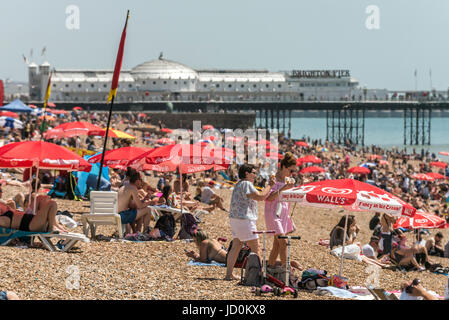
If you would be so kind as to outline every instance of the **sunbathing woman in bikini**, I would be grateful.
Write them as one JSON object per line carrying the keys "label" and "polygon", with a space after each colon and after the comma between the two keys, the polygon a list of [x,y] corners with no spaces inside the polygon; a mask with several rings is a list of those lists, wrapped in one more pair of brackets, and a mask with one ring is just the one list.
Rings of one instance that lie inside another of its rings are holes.
{"label": "sunbathing woman in bikini", "polygon": [[[38,195],[32,194],[31,201],[25,212],[13,209],[2,203],[0,203],[0,227],[14,229],[23,231],[42,232],[68,232],[63,226],[58,223],[56,219],[57,207],[56,202],[45,195]],[[34,204],[36,198],[36,214],[33,214]],[[27,203],[29,198],[26,196],[25,206]]]}
{"label": "sunbathing woman in bikini", "polygon": [[191,258],[197,261],[205,263],[209,263],[213,260],[219,263],[226,263],[226,256],[227,252],[217,240],[211,239],[208,237],[207,233],[199,229],[198,229],[194,235],[194,241],[200,252],[199,256],[193,251],[186,251],[186,255]]}

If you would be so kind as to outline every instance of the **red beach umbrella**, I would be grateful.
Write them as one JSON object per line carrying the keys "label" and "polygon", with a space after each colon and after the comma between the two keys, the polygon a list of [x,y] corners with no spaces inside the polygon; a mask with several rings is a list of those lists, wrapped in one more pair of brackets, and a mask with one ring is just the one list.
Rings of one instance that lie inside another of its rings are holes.
{"label": "red beach umbrella", "polygon": [[447,179],[447,177],[441,174],[433,172],[428,172],[430,173],[426,173],[426,175],[431,177],[435,179],[436,180],[440,180]]}
{"label": "red beach umbrella", "polygon": [[61,146],[51,143],[43,141],[22,141],[8,144],[0,148],[0,167],[5,168],[28,168],[35,167],[49,169],[56,169],[74,171],[89,171],[91,168],[91,164],[73,152]]}
{"label": "red beach umbrella", "polygon": [[439,152],[438,154],[445,156],[449,156],[449,152],[443,151]]}
{"label": "red beach umbrella", "polygon": [[393,226],[395,229],[400,228],[408,229],[412,228],[415,229],[426,228],[424,229],[433,228],[447,228],[446,220],[434,214],[421,212],[416,212],[415,216],[411,218],[412,217],[403,217],[399,218]]}
{"label": "red beach umbrella", "polygon": [[171,133],[174,131],[171,129],[167,128],[163,128],[159,131],[166,133]]}
{"label": "red beach umbrella", "polygon": [[307,142],[303,141],[297,141],[295,144],[295,145],[303,147],[307,147],[309,146]]}
{"label": "red beach umbrella", "polygon": [[82,111],[83,109],[83,108],[79,106],[76,106],[72,108],[72,110],[77,111]]}
{"label": "red beach umbrella", "polygon": [[[326,180],[314,182],[281,192],[281,201],[298,202],[302,204],[307,205],[328,208],[342,208],[346,210],[346,219],[343,238],[346,239],[346,228],[348,217],[347,211],[359,211],[382,212],[398,217],[402,215],[406,216],[413,217],[416,211],[414,207],[395,196],[381,189],[366,183],[351,179],[340,179],[336,180]],[[339,275],[342,276],[344,254],[341,255],[340,270]],[[342,253],[344,252],[344,247],[345,243],[343,242]]]}
{"label": "red beach umbrella", "polygon": [[214,129],[215,128],[211,125],[203,125],[202,128],[204,130]]}
{"label": "red beach umbrella", "polygon": [[369,155],[368,158],[369,160],[382,159],[382,156],[380,155],[376,155],[372,154],[374,155]]}
{"label": "red beach umbrella", "polygon": [[[51,135],[56,135],[60,137],[71,137],[84,135],[88,135],[90,130],[97,130],[101,131],[104,130],[100,127],[88,122],[78,121],[74,122],[67,122],[57,126],[52,129],[46,132],[50,132],[43,136],[47,138]],[[63,131],[62,132],[54,131],[55,130]]]}
{"label": "red beach umbrella", "polygon": [[[103,165],[110,166],[127,165],[130,160],[135,158],[142,154],[155,149],[149,148],[144,148],[134,147],[126,147],[109,150],[105,152]],[[88,163],[101,163],[101,154],[97,155],[92,157],[88,159]]]}
{"label": "red beach umbrella", "polygon": [[301,174],[312,173],[321,173],[325,172],[325,169],[321,167],[314,166],[310,166],[310,167],[303,168],[299,173]]}
{"label": "red beach umbrella", "polygon": [[303,163],[312,163],[317,164],[322,163],[322,160],[316,156],[310,155],[308,156],[307,156],[300,158],[297,159],[297,165],[301,165]]}
{"label": "red beach umbrella", "polygon": [[347,169],[347,172],[357,174],[369,174],[370,172],[369,168],[358,166]]}
{"label": "red beach umbrella", "polygon": [[48,107],[55,108],[56,106],[54,103],[50,102],[48,102],[47,105]]}
{"label": "red beach umbrella", "polygon": [[16,113],[9,111],[0,111],[0,116],[3,116],[15,118],[19,118],[19,115]]}
{"label": "red beach umbrella", "polygon": [[410,177],[417,180],[426,181],[433,181],[436,179],[434,178],[433,177],[428,175],[429,174],[417,173],[419,174],[415,174]]}
{"label": "red beach umbrella", "polygon": [[372,185],[352,179],[340,179],[336,180],[326,180],[314,182],[281,192],[281,201],[299,202],[310,205],[328,208],[343,208],[352,211],[370,211],[386,213],[397,217],[403,215],[413,217],[416,211],[414,207],[394,195]]}
{"label": "red beach umbrella", "polygon": [[441,168],[445,168],[447,165],[447,163],[438,161],[434,161],[436,162],[430,162],[430,165],[433,166],[439,167]]}
{"label": "red beach umbrella", "polygon": [[176,143],[174,140],[167,138],[161,138],[155,141],[157,142],[155,143],[163,145],[175,144]]}

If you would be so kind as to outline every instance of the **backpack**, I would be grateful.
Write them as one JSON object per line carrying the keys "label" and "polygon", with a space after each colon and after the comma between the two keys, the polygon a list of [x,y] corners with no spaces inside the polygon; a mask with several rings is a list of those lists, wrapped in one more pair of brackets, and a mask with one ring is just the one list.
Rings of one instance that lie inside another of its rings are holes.
{"label": "backpack", "polygon": [[181,239],[193,239],[193,235],[194,233],[198,228],[198,222],[196,218],[190,213],[183,213],[181,217],[181,225],[180,230],[178,234],[178,238]]}
{"label": "backpack", "polygon": [[[234,268],[243,268],[245,261],[245,260],[250,253],[251,251],[249,247],[247,246],[243,246],[239,252],[239,254],[235,263]],[[231,242],[228,249],[227,250],[225,266],[227,266],[228,255],[232,247],[233,240]]]}
{"label": "backpack", "polygon": [[245,271],[243,274],[243,269],[242,267],[241,276],[241,284],[245,286],[254,286],[259,287],[263,284],[262,271],[262,265],[259,256],[255,253],[250,253],[246,258]]}
{"label": "backpack", "polygon": [[157,221],[155,227],[161,230],[171,238],[174,236],[176,228],[175,220],[173,216],[169,214],[163,214]]}
{"label": "backpack", "polygon": [[329,283],[329,279],[327,276],[327,270],[323,270],[311,269],[313,268],[303,271],[301,279],[301,286],[306,289],[311,290],[315,290],[319,285],[320,287],[327,286]]}

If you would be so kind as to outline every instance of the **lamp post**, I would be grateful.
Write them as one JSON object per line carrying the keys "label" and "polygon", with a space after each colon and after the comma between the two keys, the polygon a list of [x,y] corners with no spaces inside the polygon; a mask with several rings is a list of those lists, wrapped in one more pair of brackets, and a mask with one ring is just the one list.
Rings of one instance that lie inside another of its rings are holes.
{"label": "lamp post", "polygon": [[366,85],[363,89],[364,101],[368,100],[367,99],[367,90]]}

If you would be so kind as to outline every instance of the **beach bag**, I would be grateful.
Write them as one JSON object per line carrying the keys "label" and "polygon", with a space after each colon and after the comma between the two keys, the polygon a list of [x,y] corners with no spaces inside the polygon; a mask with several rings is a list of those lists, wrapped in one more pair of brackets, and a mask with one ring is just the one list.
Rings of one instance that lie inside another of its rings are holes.
{"label": "beach bag", "polygon": [[158,229],[163,231],[165,234],[171,238],[173,238],[174,234],[175,234],[176,228],[175,220],[173,216],[169,214],[163,214],[157,221],[155,228],[159,228]]}
{"label": "beach bag", "polygon": [[329,285],[341,289],[349,289],[348,283],[348,279],[347,278],[336,275],[332,275],[330,278]]}
{"label": "beach bag", "polygon": [[245,286],[254,286],[259,287],[263,284],[262,271],[262,265],[259,256],[255,253],[250,253],[246,258],[245,268],[241,270],[241,284]]}
{"label": "beach bag", "polygon": [[177,237],[180,239],[193,239],[194,232],[198,229],[198,222],[196,218],[190,213],[183,213],[181,217],[181,227]]}
{"label": "beach bag", "polygon": [[[235,268],[243,268],[245,261],[245,260],[250,253],[251,251],[249,247],[245,245],[242,248],[240,251],[235,264],[234,267]],[[232,245],[233,241],[232,240],[227,251],[225,265],[227,266],[228,255],[232,247]]]}
{"label": "beach bag", "polygon": [[301,278],[301,286],[306,289],[310,290],[314,290],[318,287],[323,287],[328,286],[329,282],[329,278],[327,276],[327,271],[325,270],[320,270],[311,268],[304,271],[303,272]]}

